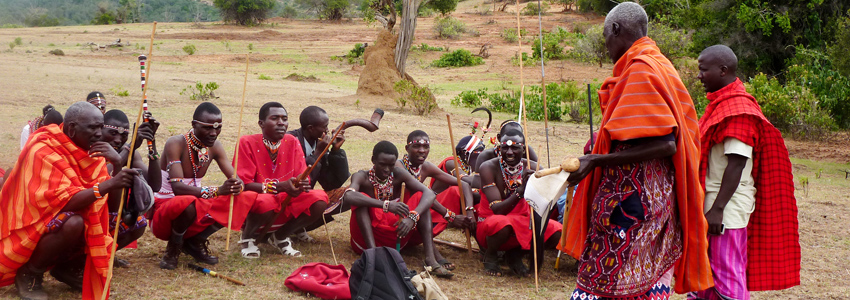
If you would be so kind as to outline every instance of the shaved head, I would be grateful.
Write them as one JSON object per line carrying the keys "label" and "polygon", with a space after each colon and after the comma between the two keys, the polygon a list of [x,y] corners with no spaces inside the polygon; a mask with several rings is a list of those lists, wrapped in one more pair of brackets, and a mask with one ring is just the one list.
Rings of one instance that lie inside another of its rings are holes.
{"label": "shaved head", "polygon": [[638,39],[645,37],[647,34],[648,18],[646,12],[639,4],[632,2],[623,2],[614,7],[607,15],[604,23],[603,34],[605,41],[605,45],[609,55],[615,64]]}
{"label": "shaved head", "polygon": [[101,132],[103,125],[103,114],[99,108],[88,102],[76,102],[68,108],[65,115],[63,131],[76,145],[86,151],[90,149],[91,145],[101,139]]}
{"label": "shaved head", "polygon": [[707,93],[712,93],[736,81],[737,79],[736,72],[738,60],[734,52],[728,47],[724,45],[714,45],[703,50],[698,57],[698,63],[699,73],[697,77],[702,83]]}
{"label": "shaved head", "polygon": [[737,57],[731,48],[725,45],[713,45],[705,49],[700,53],[699,57],[703,59],[707,62],[712,62],[727,67],[730,73],[734,74],[736,72],[738,61]]}

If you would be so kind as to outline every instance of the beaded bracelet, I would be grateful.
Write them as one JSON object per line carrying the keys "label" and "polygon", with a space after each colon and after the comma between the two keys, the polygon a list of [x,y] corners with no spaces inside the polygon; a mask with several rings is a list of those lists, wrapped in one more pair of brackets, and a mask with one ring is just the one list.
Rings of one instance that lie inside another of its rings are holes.
{"label": "beaded bracelet", "polygon": [[168,179],[169,184],[170,183],[173,183],[182,182],[182,179],[184,178],[172,178]]}
{"label": "beaded bracelet", "polygon": [[99,184],[97,185],[95,185],[92,187],[94,195],[97,200],[99,200],[103,198],[103,195],[100,194],[99,188]]}
{"label": "beaded bracelet", "polygon": [[273,181],[266,182],[263,186],[263,193],[272,194],[276,194],[278,193],[276,185],[279,182],[276,180],[271,180]]}
{"label": "beaded bracelet", "polygon": [[443,217],[450,222],[454,222],[454,221],[456,217],[456,213],[452,212],[454,211],[447,210],[447,214]]}
{"label": "beaded bracelet", "polygon": [[408,216],[410,219],[414,221],[414,224],[418,223],[418,221],[420,217],[419,213],[415,211],[410,211],[409,215]]}
{"label": "beaded bracelet", "polygon": [[174,164],[178,164],[178,163],[182,164],[183,163],[179,160],[168,161],[166,168],[166,171],[170,171],[170,167]]}
{"label": "beaded bracelet", "polygon": [[492,210],[492,206],[501,202],[502,202],[501,200],[497,200],[489,203],[489,206]]}
{"label": "beaded bracelet", "polygon": [[387,213],[389,209],[389,205],[390,201],[386,200],[384,202],[383,200],[383,204],[382,208],[384,213]]}
{"label": "beaded bracelet", "polygon": [[201,190],[201,198],[206,199],[210,199],[215,197],[218,196],[218,187],[202,187]]}
{"label": "beaded bracelet", "polygon": [[481,190],[491,187],[495,187],[496,186],[495,183],[492,183],[482,186]]}
{"label": "beaded bracelet", "polygon": [[155,152],[153,153],[149,153],[148,155],[148,159],[151,160],[158,160],[160,156],[159,155],[159,154]]}

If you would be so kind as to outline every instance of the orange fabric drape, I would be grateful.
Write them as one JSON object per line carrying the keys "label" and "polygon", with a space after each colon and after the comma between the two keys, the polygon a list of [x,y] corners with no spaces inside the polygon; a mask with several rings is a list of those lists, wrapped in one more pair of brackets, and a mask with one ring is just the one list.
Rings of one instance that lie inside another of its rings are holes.
{"label": "orange fabric drape", "polygon": [[[109,178],[104,158],[90,158],[88,153],[75,145],[63,132],[59,125],[50,125],[41,128],[31,136],[19,157],[16,165],[8,175],[8,179],[0,193],[0,244],[0,286],[12,285],[18,269],[28,261],[40,239],[47,231],[47,225],[76,193],[100,183]],[[114,241],[108,234],[108,210],[105,196],[78,213],[85,221],[86,259],[83,299],[99,298],[104,289],[110,250],[108,246]]]}
{"label": "orange fabric drape", "polygon": [[[641,138],[662,136],[675,133],[678,151],[672,158],[675,168],[675,188],[678,217],[683,231],[683,254],[675,266],[675,291],[679,293],[702,290],[714,286],[707,254],[707,224],[703,215],[704,195],[699,178],[700,143],[696,112],[692,101],[676,70],[651,39],[645,37],[636,41],[615,65],[613,75],[603,82],[599,95],[603,116],[600,129],[592,154],[608,154],[613,141],[624,141]],[[583,252],[590,222],[590,208],[602,177],[601,168],[597,168],[586,177],[579,186],[568,216],[569,230],[564,233],[559,249],[578,259]]]}

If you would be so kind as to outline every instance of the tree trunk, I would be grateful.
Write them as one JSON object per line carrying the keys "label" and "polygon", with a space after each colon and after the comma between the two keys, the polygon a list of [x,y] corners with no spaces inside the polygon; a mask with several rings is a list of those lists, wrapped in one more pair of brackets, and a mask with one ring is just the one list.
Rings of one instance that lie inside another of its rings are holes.
{"label": "tree trunk", "polygon": [[400,26],[397,43],[394,51],[395,57],[395,64],[400,74],[404,77],[405,71],[406,59],[409,53],[412,43],[416,26],[416,22],[417,12],[422,0],[403,0],[403,10],[401,16]]}

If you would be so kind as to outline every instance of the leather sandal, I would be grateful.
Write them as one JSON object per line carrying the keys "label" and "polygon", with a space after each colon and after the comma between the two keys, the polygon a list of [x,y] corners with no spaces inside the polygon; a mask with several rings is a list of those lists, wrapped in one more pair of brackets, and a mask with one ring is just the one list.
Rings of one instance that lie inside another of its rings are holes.
{"label": "leather sandal", "polygon": [[260,249],[256,246],[254,242],[257,240],[253,239],[243,239],[238,242],[238,243],[243,244],[243,243],[247,243],[247,247],[241,249],[241,254],[243,258],[252,259],[256,259],[260,257]]}

